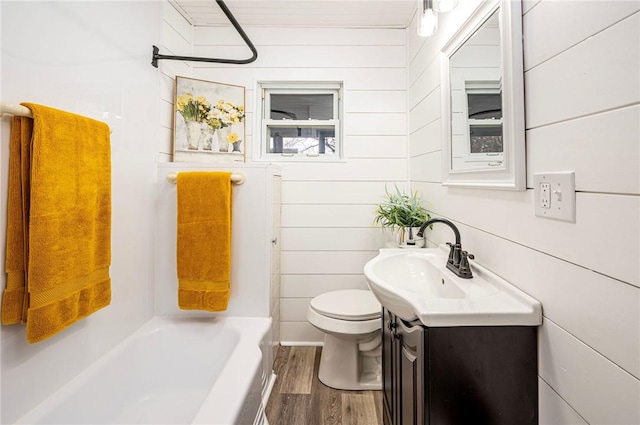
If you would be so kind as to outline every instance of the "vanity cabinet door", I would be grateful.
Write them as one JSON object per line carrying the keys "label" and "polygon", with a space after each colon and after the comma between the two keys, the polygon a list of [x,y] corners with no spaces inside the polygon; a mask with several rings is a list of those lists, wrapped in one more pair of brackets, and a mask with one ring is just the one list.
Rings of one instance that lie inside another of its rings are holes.
{"label": "vanity cabinet door", "polygon": [[432,424],[514,425],[538,425],[537,327],[519,326],[476,327],[428,328],[428,360],[427,381],[430,403],[430,420]]}
{"label": "vanity cabinet door", "polygon": [[397,354],[399,345],[395,337],[396,317],[385,308],[383,308],[382,317],[382,329],[383,333],[382,350],[383,397],[384,425],[397,425],[397,397],[398,393],[397,388]]}
{"label": "vanity cabinet door", "polygon": [[426,332],[422,326],[418,325],[413,326],[397,319],[397,333],[399,337],[400,347],[398,366],[399,366],[399,403],[398,407],[399,419],[398,425],[425,425],[426,398],[425,393],[425,364],[424,353]]}

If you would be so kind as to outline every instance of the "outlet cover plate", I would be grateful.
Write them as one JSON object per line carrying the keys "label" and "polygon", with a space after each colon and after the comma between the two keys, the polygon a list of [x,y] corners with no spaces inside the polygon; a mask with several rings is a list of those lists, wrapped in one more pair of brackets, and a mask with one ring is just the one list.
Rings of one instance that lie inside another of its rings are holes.
{"label": "outlet cover plate", "polygon": [[[535,215],[541,217],[571,222],[575,223],[575,172],[547,172],[533,174]],[[543,188],[545,188],[547,183],[550,185],[550,195],[543,196]]]}

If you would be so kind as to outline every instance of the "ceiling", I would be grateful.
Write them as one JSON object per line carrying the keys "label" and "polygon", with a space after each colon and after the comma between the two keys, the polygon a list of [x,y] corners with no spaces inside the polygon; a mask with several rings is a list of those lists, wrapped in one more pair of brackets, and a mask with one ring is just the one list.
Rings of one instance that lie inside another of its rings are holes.
{"label": "ceiling", "polygon": [[[416,0],[256,0],[252,1],[242,0],[226,0],[225,4],[242,27],[258,26],[269,27],[317,27],[340,28],[406,28],[409,24],[417,4]],[[184,17],[194,26],[222,26],[231,25],[214,0],[169,0]]]}

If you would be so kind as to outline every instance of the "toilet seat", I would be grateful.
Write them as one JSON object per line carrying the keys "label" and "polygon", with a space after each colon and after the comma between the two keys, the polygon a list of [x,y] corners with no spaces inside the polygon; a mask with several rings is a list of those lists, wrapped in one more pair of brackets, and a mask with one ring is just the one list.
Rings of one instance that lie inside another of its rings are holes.
{"label": "toilet seat", "polygon": [[379,319],[355,321],[351,321],[331,318],[323,315],[317,312],[310,307],[307,312],[307,319],[312,325],[324,332],[328,332],[336,334],[355,335],[363,335],[381,330],[381,320]]}
{"label": "toilet seat", "polygon": [[372,293],[367,290],[340,290],[319,295],[311,300],[307,314],[307,318],[311,324],[324,331],[339,334],[351,335],[366,334],[378,331],[381,327],[381,306]]}
{"label": "toilet seat", "polygon": [[348,321],[365,321],[377,319],[381,318],[381,306],[371,291],[365,290],[349,289],[351,290],[340,290],[322,294],[314,298],[310,303],[310,308],[319,314],[329,318]]}

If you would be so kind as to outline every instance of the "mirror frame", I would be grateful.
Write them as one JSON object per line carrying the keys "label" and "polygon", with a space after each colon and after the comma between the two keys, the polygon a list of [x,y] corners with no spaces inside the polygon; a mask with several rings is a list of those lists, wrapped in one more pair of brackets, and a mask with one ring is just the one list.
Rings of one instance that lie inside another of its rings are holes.
{"label": "mirror frame", "polygon": [[[526,190],[524,104],[523,48],[522,37],[522,20],[521,3],[508,0],[481,1],[478,7],[444,46],[441,51],[441,76],[442,160],[442,181],[444,186],[489,189],[516,190]],[[451,116],[451,87],[449,59],[483,24],[497,9],[499,12],[502,67],[502,96],[504,151],[505,166],[498,169],[453,170],[451,156],[452,145]]]}

